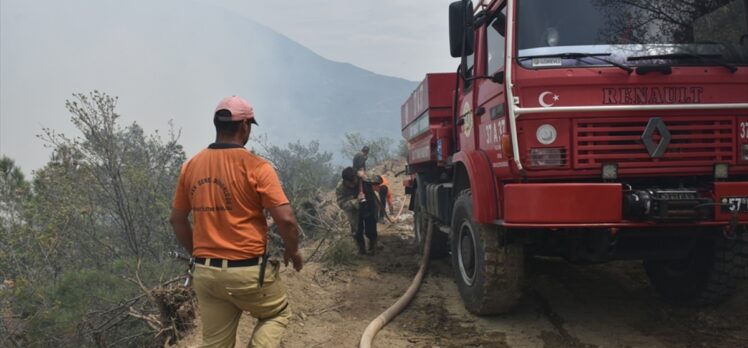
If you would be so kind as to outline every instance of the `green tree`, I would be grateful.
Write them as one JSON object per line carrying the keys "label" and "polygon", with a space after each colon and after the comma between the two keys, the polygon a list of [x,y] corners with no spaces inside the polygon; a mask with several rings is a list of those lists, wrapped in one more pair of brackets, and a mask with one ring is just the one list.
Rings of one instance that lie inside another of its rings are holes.
{"label": "green tree", "polygon": [[28,204],[32,197],[31,186],[13,160],[3,155],[0,159],[0,282],[6,278],[12,279],[27,268],[27,260],[14,249],[18,247],[29,247],[30,240],[25,232],[27,228],[24,215]]}
{"label": "green tree", "polygon": [[408,142],[403,139],[401,139],[398,145],[397,150],[397,155],[398,157],[407,158],[408,152]]}
{"label": "green tree", "polygon": [[394,146],[395,142],[392,138],[386,137],[380,137],[370,141],[370,150],[369,157],[373,159],[374,164],[378,164],[384,161],[392,159],[394,156]]}
{"label": "green tree", "polygon": [[359,133],[356,132],[352,133],[345,133],[342,143],[341,152],[344,157],[351,160],[364,146],[369,146],[369,161],[367,162],[367,166],[379,164],[380,162],[391,159],[396,155],[394,148],[395,140],[389,137],[367,138]]}
{"label": "green tree", "polygon": [[368,141],[360,133],[356,132],[350,133],[345,133],[342,142],[341,153],[346,159],[352,160],[355,155],[365,146],[368,146]]}
{"label": "green tree", "polygon": [[[40,137],[53,149],[50,161],[35,173],[31,184],[26,182],[9,159],[0,159],[0,225],[0,275],[16,281],[11,289],[0,290],[0,312],[13,320],[0,322],[0,335],[16,345],[33,346],[61,345],[65,346],[154,345],[153,330],[128,312],[159,314],[158,304],[149,296],[143,296],[143,289],[172,278],[181,271],[183,266],[164,261],[166,251],[178,248],[167,220],[176,179],[186,156],[177,141],[179,134],[172,128],[165,140],[157,133],[147,135],[137,123],[123,126],[116,110],[117,98],[95,91],[88,94],[76,94],[65,104],[80,135],[70,136],[46,128]],[[0,338],[0,347],[7,343]]]}
{"label": "green tree", "polygon": [[317,141],[312,141],[306,144],[300,142],[288,143],[286,147],[282,147],[268,143],[267,137],[259,137],[253,141],[259,145],[259,154],[271,162],[276,170],[283,185],[286,194],[292,203],[311,199],[323,191],[330,188],[330,179],[333,175],[332,154],[328,152],[321,152]]}
{"label": "green tree", "polygon": [[22,219],[22,205],[26,203],[31,193],[30,184],[26,179],[20,168],[15,165],[15,161],[5,156],[0,156],[0,222],[5,223],[19,223]]}
{"label": "green tree", "polygon": [[307,237],[314,237],[316,225],[311,222],[316,216],[316,212],[324,192],[330,190],[336,182],[336,176],[331,162],[332,153],[320,151],[318,142],[314,141],[304,144],[299,141],[289,144],[285,147],[270,144],[265,136],[261,136],[253,140],[259,147],[258,153],[273,164],[283,185],[284,190],[290,201],[300,223],[304,229]]}
{"label": "green tree", "polygon": [[[146,136],[142,128],[135,123],[125,127],[120,126],[117,122],[120,117],[115,111],[117,98],[95,91],[89,95],[74,94],[75,99],[66,103],[66,107],[72,115],[71,120],[82,134],[74,138],[46,129],[42,138],[54,146],[56,155],[46,170],[52,172],[63,171],[67,182],[77,194],[75,205],[80,209],[78,213],[86,216],[92,229],[97,224],[108,225],[106,237],[100,238],[91,231],[87,237],[91,237],[109,252],[118,255],[130,255],[140,258],[146,255],[158,259],[164,252],[160,247],[172,240],[171,231],[166,220],[170,206],[170,201],[181,164],[186,160],[181,145],[177,144],[178,134],[171,130],[166,142],[157,134]],[[43,171],[39,178],[50,179],[49,175]]]}

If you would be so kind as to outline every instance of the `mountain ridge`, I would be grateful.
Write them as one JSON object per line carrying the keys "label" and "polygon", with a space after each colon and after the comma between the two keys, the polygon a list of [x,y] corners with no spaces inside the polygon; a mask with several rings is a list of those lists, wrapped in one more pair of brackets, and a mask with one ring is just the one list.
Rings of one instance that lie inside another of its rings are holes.
{"label": "mountain ridge", "polygon": [[[343,132],[360,132],[374,137],[385,136],[395,139],[400,137],[399,106],[416,86],[416,82],[377,74],[348,63],[329,60],[297,42],[249,18],[210,4],[169,0],[152,3],[141,1],[122,3],[114,1],[91,2],[79,1],[30,5],[12,1],[3,2],[0,58],[1,138],[0,152],[13,158],[25,169],[42,167],[49,155],[42,146],[28,140],[44,126],[69,133],[74,131],[63,106],[72,93],[97,89],[120,97],[119,111],[126,122],[136,121],[147,130],[163,129],[172,118],[176,127],[182,130],[181,142],[190,156],[213,140],[211,117],[214,104],[225,95],[239,94],[253,103],[260,126],[254,132],[266,134],[273,143],[281,145],[288,142],[318,140],[323,150],[339,153]],[[29,124],[13,116],[25,113],[35,121],[33,131],[28,131]],[[31,19],[45,23],[50,31],[35,25]],[[29,112],[28,104],[36,106]]]}

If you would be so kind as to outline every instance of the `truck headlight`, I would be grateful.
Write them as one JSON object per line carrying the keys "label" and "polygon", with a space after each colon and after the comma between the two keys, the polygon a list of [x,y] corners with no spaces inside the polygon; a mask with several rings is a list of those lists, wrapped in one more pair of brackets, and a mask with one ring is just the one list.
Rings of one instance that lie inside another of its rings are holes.
{"label": "truck headlight", "polygon": [[725,163],[716,163],[718,164],[714,164],[714,175],[715,179],[728,179],[729,165]]}
{"label": "truck headlight", "polygon": [[602,178],[605,180],[616,180],[618,177],[618,165],[615,163],[606,163],[602,165]]}
{"label": "truck headlight", "polygon": [[536,133],[536,138],[539,143],[545,145],[549,145],[553,143],[557,138],[557,132],[554,126],[550,124],[543,124],[537,128]]}
{"label": "truck headlight", "polygon": [[565,152],[566,152],[564,148],[532,148],[530,151],[530,162],[531,166],[538,167],[542,167],[563,166],[565,163]]}

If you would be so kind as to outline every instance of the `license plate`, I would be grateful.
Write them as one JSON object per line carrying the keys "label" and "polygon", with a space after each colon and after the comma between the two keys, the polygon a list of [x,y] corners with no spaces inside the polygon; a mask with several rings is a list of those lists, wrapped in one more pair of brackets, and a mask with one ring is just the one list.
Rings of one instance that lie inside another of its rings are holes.
{"label": "license plate", "polygon": [[721,199],[722,207],[722,212],[748,212],[748,197],[724,197]]}

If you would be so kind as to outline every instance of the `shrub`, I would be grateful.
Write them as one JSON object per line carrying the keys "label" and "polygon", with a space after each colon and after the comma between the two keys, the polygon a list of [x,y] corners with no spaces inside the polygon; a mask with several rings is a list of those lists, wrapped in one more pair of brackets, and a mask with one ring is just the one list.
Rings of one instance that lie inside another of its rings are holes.
{"label": "shrub", "polygon": [[322,257],[323,263],[327,265],[350,265],[355,263],[357,259],[356,252],[356,247],[351,236],[343,236],[333,241],[325,251]]}

